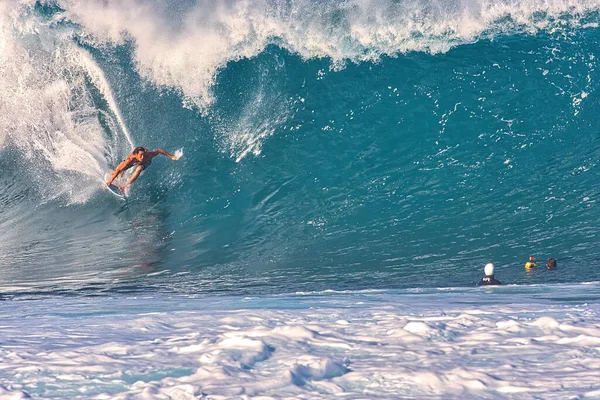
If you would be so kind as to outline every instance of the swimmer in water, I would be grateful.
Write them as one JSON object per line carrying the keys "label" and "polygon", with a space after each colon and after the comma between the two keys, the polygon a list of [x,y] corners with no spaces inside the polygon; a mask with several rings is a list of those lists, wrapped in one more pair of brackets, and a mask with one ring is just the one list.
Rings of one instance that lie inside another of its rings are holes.
{"label": "swimmer in water", "polygon": [[124,192],[126,188],[138,178],[141,172],[151,164],[153,158],[159,154],[163,154],[173,160],[178,160],[179,156],[172,155],[162,149],[156,149],[151,151],[141,146],[135,148],[129,156],[124,161],[120,163],[111,175],[110,179],[105,183],[109,187],[115,179],[126,170],[136,166],[138,166],[125,184],[119,187],[120,190]]}
{"label": "swimmer in water", "polygon": [[530,256],[529,261],[525,263],[525,269],[527,270],[531,270],[539,265],[536,263],[535,262],[535,258],[534,256]]}
{"label": "swimmer in water", "polygon": [[555,259],[554,258],[550,258],[547,262],[546,264],[546,268],[549,270],[553,270],[557,269],[557,263]]}
{"label": "swimmer in water", "polygon": [[478,285],[501,285],[501,282],[494,277],[494,265],[491,263],[487,263],[489,264],[486,264],[484,269],[485,275],[481,280]]}

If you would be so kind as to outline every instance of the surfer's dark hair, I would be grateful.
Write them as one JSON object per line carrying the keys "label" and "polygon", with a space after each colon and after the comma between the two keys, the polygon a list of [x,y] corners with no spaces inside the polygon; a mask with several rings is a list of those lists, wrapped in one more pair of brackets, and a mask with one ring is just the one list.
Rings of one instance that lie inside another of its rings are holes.
{"label": "surfer's dark hair", "polygon": [[140,146],[138,147],[136,147],[132,152],[133,154],[137,154],[141,152],[145,152],[147,150],[144,147]]}

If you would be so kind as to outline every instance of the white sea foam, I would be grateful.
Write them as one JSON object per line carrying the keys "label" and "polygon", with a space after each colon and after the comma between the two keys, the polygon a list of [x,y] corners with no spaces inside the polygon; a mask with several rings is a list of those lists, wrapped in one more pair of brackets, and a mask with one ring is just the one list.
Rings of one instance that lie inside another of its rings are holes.
{"label": "white sea foam", "polygon": [[[376,398],[387,399],[420,397],[467,398],[594,398],[600,391],[597,372],[600,367],[600,285],[577,285],[534,288],[505,287],[464,289],[424,294],[404,293],[327,293],[316,295],[239,298],[200,298],[159,296],[100,298],[60,298],[0,301],[0,398],[45,397],[115,399],[146,398],[171,398],[190,399],[202,396],[212,399],[237,398]],[[585,300],[574,300],[585,293]]]}

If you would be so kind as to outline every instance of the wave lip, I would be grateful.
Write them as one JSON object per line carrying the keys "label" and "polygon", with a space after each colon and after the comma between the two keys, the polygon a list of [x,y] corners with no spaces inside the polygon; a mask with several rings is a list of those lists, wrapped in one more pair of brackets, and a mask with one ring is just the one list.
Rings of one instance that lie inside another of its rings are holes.
{"label": "wave lip", "polygon": [[597,26],[600,2],[596,0],[538,0],[530,1],[498,0],[374,1],[333,1],[327,2],[304,0],[277,2],[263,0],[250,2],[201,1],[171,8],[166,1],[149,4],[138,2],[60,1],[69,19],[81,25],[81,35],[95,45],[132,41],[135,45],[135,58],[140,75],[159,86],[177,88],[194,104],[205,110],[214,100],[211,89],[218,71],[229,62],[255,57],[270,44],[275,44],[306,59],[329,58],[334,69],[348,62],[377,61],[382,55],[395,56],[409,52],[443,53],[456,46],[484,38],[491,39],[499,35],[534,34],[542,30],[550,32],[577,27]]}

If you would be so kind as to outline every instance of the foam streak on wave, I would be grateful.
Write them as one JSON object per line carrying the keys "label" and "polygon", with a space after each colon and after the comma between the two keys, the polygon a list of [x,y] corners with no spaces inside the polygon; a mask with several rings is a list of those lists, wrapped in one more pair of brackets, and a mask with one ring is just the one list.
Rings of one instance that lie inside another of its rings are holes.
{"label": "foam streak on wave", "polygon": [[99,90],[106,101],[108,102],[110,109],[114,113],[119,125],[119,128],[124,135],[129,145],[133,148],[133,140],[128,130],[108,82],[103,71],[102,70],[85,50],[81,49],[77,49],[80,55],[82,64],[85,68],[95,87]]}
{"label": "foam streak on wave", "polygon": [[176,87],[199,107],[205,107],[214,100],[210,89],[217,71],[231,61],[257,56],[269,43],[276,43],[304,58],[329,57],[333,67],[343,66],[346,61],[356,62],[377,60],[383,55],[395,55],[412,51],[445,52],[457,45],[472,42],[482,37],[491,38],[499,34],[530,33],[589,23],[590,16],[600,8],[599,0],[534,0],[525,2],[512,0],[441,0],[431,1],[415,0],[399,2],[391,0],[331,1],[298,0],[286,2],[264,0],[248,1],[216,1],[182,2],[175,6],[164,0],[149,3],[135,0],[121,2],[61,0],[60,4],[66,8],[71,19],[80,23],[89,40],[98,44],[132,39],[136,46],[135,56],[139,71],[144,77],[160,86]]}

